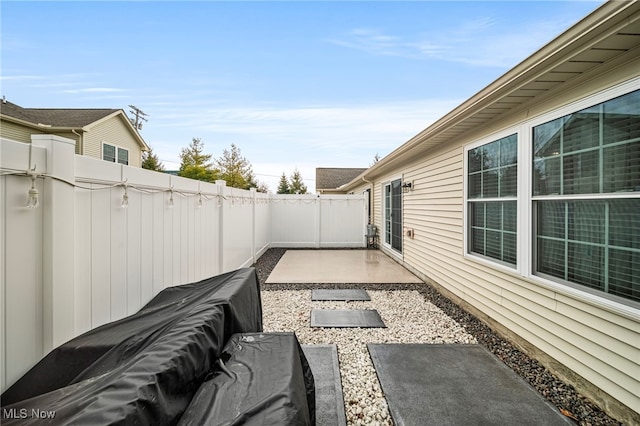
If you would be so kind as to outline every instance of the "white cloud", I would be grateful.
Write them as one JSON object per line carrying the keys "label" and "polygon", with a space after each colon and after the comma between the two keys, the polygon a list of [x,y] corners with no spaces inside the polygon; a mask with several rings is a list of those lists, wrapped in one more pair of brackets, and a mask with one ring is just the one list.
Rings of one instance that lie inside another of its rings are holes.
{"label": "white cloud", "polygon": [[[154,125],[143,131],[143,135],[163,161],[171,161],[170,168],[177,168],[180,149],[188,144],[191,137],[201,137],[205,144],[205,150],[215,157],[219,156],[223,148],[235,143],[252,164],[258,179],[268,184],[274,192],[279,178],[283,171],[288,176],[297,166],[309,188],[315,188],[315,167],[367,167],[373,160],[375,153],[384,156],[454,108],[461,100],[425,100],[421,101],[393,102],[365,105],[319,106],[286,106],[266,105],[243,108],[210,108],[204,111],[156,112],[153,118]],[[178,142],[171,133],[183,136]]]}
{"label": "white cloud", "polygon": [[388,34],[378,29],[370,29],[356,28],[341,37],[328,40],[332,44],[376,55],[393,56],[418,59],[427,59],[463,63],[475,66],[508,68],[523,60],[572,24],[563,18],[551,18],[541,22],[521,23],[517,25],[509,25],[498,28],[500,22],[494,17],[478,17],[461,23],[437,34],[415,34],[402,37],[394,34]]}
{"label": "white cloud", "polygon": [[443,55],[437,55],[438,59],[468,64],[474,66],[510,68],[525,59],[566,29],[570,25],[563,19],[550,19],[543,22],[524,23],[519,26],[515,26],[508,31],[502,30],[497,31],[491,28],[496,24],[494,20],[486,18],[467,23],[457,31],[449,35],[453,47]]}
{"label": "white cloud", "polygon": [[100,87],[89,87],[87,88],[73,89],[69,89],[63,90],[64,93],[73,94],[84,94],[105,93],[113,93],[124,92],[125,90],[120,88]]}
{"label": "white cloud", "polygon": [[35,75],[0,75],[0,81],[25,81],[40,80],[45,78],[46,77]]}
{"label": "white cloud", "polygon": [[459,101],[415,101],[368,105],[289,107],[265,106],[261,107],[208,109],[204,112],[186,112],[164,114],[154,117],[156,126],[189,128],[197,134],[215,134],[234,135],[237,139],[257,140],[261,139],[279,141],[279,145],[291,146],[292,143],[307,150],[331,150],[337,153],[347,153],[366,147],[376,146],[383,149],[393,147],[405,140],[399,139],[399,135],[406,139],[419,131],[454,107]]}
{"label": "white cloud", "polygon": [[379,30],[364,28],[357,28],[352,30],[344,36],[340,38],[328,39],[330,43],[344,47],[362,51],[375,55],[394,56],[401,57],[416,58],[440,52],[447,47],[436,42],[430,41],[405,40],[398,36],[388,35]]}

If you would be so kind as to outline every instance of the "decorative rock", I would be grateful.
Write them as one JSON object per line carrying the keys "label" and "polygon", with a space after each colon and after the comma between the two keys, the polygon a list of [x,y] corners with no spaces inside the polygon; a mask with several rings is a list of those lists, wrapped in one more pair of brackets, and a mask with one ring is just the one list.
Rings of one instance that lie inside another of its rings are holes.
{"label": "decorative rock", "polygon": [[[326,288],[366,288],[371,297],[371,302],[339,302],[311,301],[311,289],[324,287],[312,284],[263,284],[286,249],[269,249],[258,261],[255,266],[262,287],[263,327],[265,332],[280,331],[294,331],[301,344],[337,344],[347,420],[349,426],[366,424],[384,426],[394,425],[366,346],[367,343],[438,343],[481,344],[486,347],[559,409],[566,409],[579,419],[581,425],[618,425],[619,423],[609,417],[569,386],[559,380],[538,363],[498,336],[483,323],[426,284],[377,284],[357,285],[349,284],[323,286]],[[315,308],[328,309],[377,309],[388,328],[384,329],[311,329],[309,322],[310,311]]]}

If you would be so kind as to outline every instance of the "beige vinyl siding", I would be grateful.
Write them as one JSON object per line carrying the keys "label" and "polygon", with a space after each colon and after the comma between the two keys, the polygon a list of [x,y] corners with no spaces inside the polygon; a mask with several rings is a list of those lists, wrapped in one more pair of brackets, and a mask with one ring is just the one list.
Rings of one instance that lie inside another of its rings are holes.
{"label": "beige vinyl siding", "polygon": [[373,185],[372,189],[373,199],[372,205],[373,213],[373,224],[377,227],[380,240],[380,246],[382,246],[383,233],[382,220],[382,190],[381,183],[385,180],[376,180]]}
{"label": "beige vinyl siding", "polygon": [[[392,256],[398,257],[402,256],[398,252],[386,246],[384,242],[385,234],[383,219],[384,211],[384,190],[383,188],[385,184],[397,179],[401,178],[401,174],[398,172],[394,172],[380,177],[375,180],[372,190],[374,197],[373,207],[374,211],[373,224],[377,226],[379,238],[379,247]],[[403,198],[403,212],[404,210],[404,196]]]}
{"label": "beige vinyl siding", "polygon": [[2,120],[0,127],[0,137],[20,142],[31,143],[31,134],[39,133],[43,132],[37,132],[30,128],[11,122]]}
{"label": "beige vinyl siding", "polygon": [[[638,75],[638,61],[633,61],[626,68],[600,74],[579,89],[551,95],[546,101],[530,106],[526,112],[514,111],[510,118],[496,122],[465,137],[433,150],[414,162],[375,180],[375,222],[380,227],[382,218],[381,201],[381,185],[391,177],[402,174],[405,181],[413,181],[413,190],[403,195],[403,228],[414,228],[414,238],[403,237],[402,262],[413,271],[442,287],[470,306],[477,315],[495,326],[501,326],[525,341],[515,341],[558,374],[574,383],[588,382],[637,412],[640,405],[640,326],[637,313],[625,313],[604,299],[581,297],[579,291],[560,285],[547,285],[533,278],[526,278],[514,269],[512,273],[505,267],[464,256],[464,147],[490,136],[495,132],[513,128],[517,130],[522,122],[598,92],[619,82],[620,75]],[[608,400],[592,387],[588,394],[605,406]],[[580,379],[557,365],[556,361],[578,374]],[[517,228],[519,233],[527,232],[528,223]],[[527,145],[519,142],[519,149],[528,149]]]}
{"label": "beige vinyl siding", "polygon": [[[75,154],[81,154],[80,151],[80,145],[78,142],[79,137],[75,134],[71,132],[66,133],[64,132],[50,132],[52,133],[62,137],[70,139],[74,141],[75,141]],[[79,130],[78,133],[82,134]]]}
{"label": "beige vinyl siding", "polygon": [[405,248],[410,251],[416,244],[425,243],[443,249],[453,250],[462,253],[462,220],[463,214],[461,201],[462,197],[462,167],[460,163],[461,149],[455,149],[435,157],[425,164],[421,163],[408,168],[404,175],[405,181],[413,181],[413,191],[404,194],[404,227],[415,229],[415,236],[413,240],[407,239]]}
{"label": "beige vinyl siding", "polygon": [[363,183],[363,184],[358,186],[347,192],[344,193],[349,194],[358,194],[356,195],[362,194],[368,189],[370,188],[370,185],[368,184]]}
{"label": "beige vinyl siding", "polygon": [[53,134],[73,140],[76,142],[75,153],[79,154],[78,136],[70,132],[59,132],[45,128],[41,129],[38,129],[3,120],[0,126],[0,137],[6,138],[20,142],[31,143],[31,135],[38,134]]}
{"label": "beige vinyl siding", "polygon": [[[371,189],[371,185],[367,183],[363,182],[362,185],[360,185],[349,191],[348,193],[351,193],[359,195],[359,194],[363,194],[366,190]],[[370,196],[371,198],[371,193]]]}
{"label": "beige vinyl siding", "polygon": [[354,194],[361,194],[365,191],[370,188],[370,184],[366,183],[364,184],[354,188],[352,191],[348,191],[351,193],[352,192]]}
{"label": "beige vinyl siding", "polygon": [[539,285],[524,278],[463,257],[463,189],[460,183],[463,179],[463,154],[462,145],[430,156],[419,163],[407,167],[404,178],[414,182],[414,191],[404,195],[404,227],[416,230],[414,239],[403,237],[403,263],[432,280],[569,368],[629,407],[640,407],[638,391],[640,387],[640,336],[637,322]]}
{"label": "beige vinyl siding", "polygon": [[141,167],[141,150],[139,144],[132,134],[128,126],[123,122],[121,117],[117,116],[91,127],[85,135],[84,144],[84,155],[100,159],[102,158],[102,144],[106,143],[129,150],[129,165],[135,167]]}

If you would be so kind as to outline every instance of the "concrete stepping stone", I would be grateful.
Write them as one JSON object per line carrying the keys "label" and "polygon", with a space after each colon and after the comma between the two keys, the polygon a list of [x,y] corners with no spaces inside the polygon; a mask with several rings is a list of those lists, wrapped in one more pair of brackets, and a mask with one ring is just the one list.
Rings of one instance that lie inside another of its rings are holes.
{"label": "concrete stepping stone", "polygon": [[312,301],[371,301],[370,297],[366,290],[362,289],[314,289],[312,292]]}
{"label": "concrete stepping stone", "polygon": [[311,327],[330,328],[387,328],[376,310],[347,310],[325,309],[313,309],[311,312]]}

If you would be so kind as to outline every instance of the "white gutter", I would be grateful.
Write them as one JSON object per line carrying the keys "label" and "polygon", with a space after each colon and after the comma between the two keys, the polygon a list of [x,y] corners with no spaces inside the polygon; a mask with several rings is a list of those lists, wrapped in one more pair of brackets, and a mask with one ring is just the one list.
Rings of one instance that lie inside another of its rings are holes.
{"label": "white gutter", "polygon": [[[371,207],[370,216],[371,220],[370,223],[371,225],[375,217],[374,214],[374,190],[373,183],[372,181],[368,181],[364,176],[361,176],[361,178],[364,182],[369,184],[370,186],[370,197],[369,202]],[[365,172],[362,173],[366,173],[366,170]]]}
{"label": "white gutter", "polygon": [[74,129],[71,129],[71,132],[76,135],[78,136],[78,146],[79,144],[78,150],[80,154],[80,155],[84,155],[83,148],[83,136]]}

